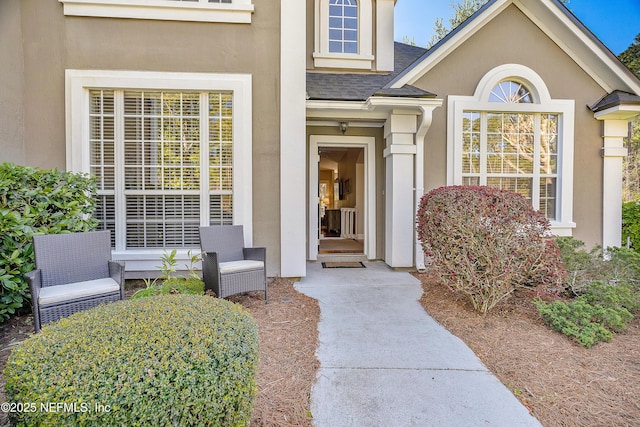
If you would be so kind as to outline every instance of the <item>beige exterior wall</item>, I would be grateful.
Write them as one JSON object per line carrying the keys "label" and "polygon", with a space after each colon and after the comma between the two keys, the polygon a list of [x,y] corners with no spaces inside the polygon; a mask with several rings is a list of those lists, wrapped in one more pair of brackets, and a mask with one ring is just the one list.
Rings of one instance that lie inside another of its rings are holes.
{"label": "beige exterior wall", "polygon": [[492,69],[502,64],[513,63],[525,65],[538,73],[547,85],[553,99],[575,99],[574,220],[577,224],[573,235],[591,245],[602,242],[602,178],[603,162],[599,152],[602,145],[601,126],[587,107],[600,99],[606,92],[515,6],[511,6],[458,48],[418,81],[415,85],[435,93],[445,101],[443,107],[434,110],[433,124],[426,136],[425,151],[425,190],[430,190],[446,184],[447,95],[473,95],[477,85],[483,76]]}
{"label": "beige exterior wall", "polygon": [[[376,228],[376,259],[383,259],[385,243],[384,239],[385,209],[385,199],[384,195],[385,187],[385,166],[383,154],[385,144],[383,128],[357,127],[349,127],[344,136],[356,136],[375,137],[376,177],[376,211],[377,215]],[[309,135],[322,135],[341,136],[342,134],[337,126],[326,127],[324,126],[307,126],[307,148],[309,145]],[[309,158],[307,154],[307,164]]]}
{"label": "beige exterior wall", "polygon": [[20,42],[22,30],[21,12],[21,0],[2,0],[0,4],[0,59],[0,98],[0,162],[7,161],[20,164],[25,163],[25,152],[23,144],[24,120],[23,121],[24,87],[23,47]]}
{"label": "beige exterior wall", "polygon": [[[268,275],[278,274],[280,267],[279,177],[280,117],[280,3],[272,0],[254,0],[255,10],[251,24],[233,24],[71,17],[64,17],[62,4],[57,0],[3,0],[0,5],[0,14],[4,22],[5,11],[11,12],[10,22],[22,23],[22,43],[16,43],[19,37],[12,39],[16,46],[24,45],[24,95],[24,142],[16,144],[14,158],[20,159],[21,144],[26,164],[47,168],[65,168],[65,69],[139,70],[147,71],[229,73],[245,73],[253,75],[253,201],[254,245],[268,247]],[[19,86],[20,78],[14,76],[17,70],[7,73],[3,65],[0,69],[0,77],[13,76]],[[1,120],[8,116],[4,105],[0,105]],[[20,116],[20,108],[16,108],[15,115]],[[19,57],[21,52],[13,52],[14,57]],[[3,43],[0,47],[4,53],[6,47]],[[22,4],[22,18],[18,12]],[[6,137],[0,133],[0,142]]]}

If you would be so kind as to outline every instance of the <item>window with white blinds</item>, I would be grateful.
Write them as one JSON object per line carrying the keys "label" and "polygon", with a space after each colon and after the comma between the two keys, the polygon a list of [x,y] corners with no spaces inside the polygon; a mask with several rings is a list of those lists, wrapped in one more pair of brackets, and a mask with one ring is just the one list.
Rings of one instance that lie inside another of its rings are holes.
{"label": "window with white blinds", "polygon": [[198,228],[201,224],[224,225],[233,224],[233,127],[234,101],[232,92],[116,90],[90,89],[89,94],[90,103],[89,118],[90,171],[96,178],[98,187],[96,216],[101,228],[112,230],[114,247],[122,249],[198,247]]}

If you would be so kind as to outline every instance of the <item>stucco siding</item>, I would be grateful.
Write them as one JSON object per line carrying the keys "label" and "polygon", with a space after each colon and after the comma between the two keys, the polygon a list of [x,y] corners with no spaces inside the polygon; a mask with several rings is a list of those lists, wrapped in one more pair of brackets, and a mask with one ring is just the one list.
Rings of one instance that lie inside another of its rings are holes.
{"label": "stucco siding", "polygon": [[28,82],[24,91],[24,162],[33,166],[65,168],[66,133],[65,122],[65,69],[96,70],[129,70],[179,72],[236,73],[251,74],[253,79],[252,93],[253,141],[253,201],[254,245],[268,247],[268,274],[279,274],[280,262],[280,203],[279,199],[280,99],[280,3],[267,0],[254,0],[255,12],[251,24],[236,24],[74,17],[64,17],[62,4],[55,0],[24,0],[11,2],[22,4],[22,36],[24,40],[24,81]]}
{"label": "stucco siding", "polygon": [[435,110],[433,124],[426,137],[425,152],[425,187],[427,191],[446,184],[447,97],[451,95],[473,96],[479,82],[486,73],[502,64],[514,63],[528,66],[542,77],[553,99],[575,99],[574,221],[578,224],[573,235],[591,245],[601,243],[602,229],[602,160],[599,149],[602,145],[600,125],[588,107],[607,93],[599,85],[515,6],[511,6],[460,46],[415,83],[419,87],[435,93],[445,101],[443,107]]}
{"label": "stucco siding", "polygon": [[22,40],[21,0],[2,0],[0,4],[0,59],[0,92],[3,96],[0,96],[0,162],[24,163],[23,127],[24,87],[23,45]]}

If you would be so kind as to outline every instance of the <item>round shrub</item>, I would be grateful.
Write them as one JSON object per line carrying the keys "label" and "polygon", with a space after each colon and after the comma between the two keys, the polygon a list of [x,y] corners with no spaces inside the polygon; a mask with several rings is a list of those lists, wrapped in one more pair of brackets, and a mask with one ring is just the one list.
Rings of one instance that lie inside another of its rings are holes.
{"label": "round shrub", "polygon": [[13,351],[5,369],[6,389],[10,402],[34,403],[36,410],[11,413],[13,425],[153,425],[157,426],[180,425],[244,426],[248,424],[256,388],[255,379],[259,357],[257,325],[254,320],[242,307],[221,299],[190,295],[164,295],[114,303],[78,313],[44,327],[40,333],[26,340]]}
{"label": "round shrub", "polygon": [[435,270],[448,286],[467,295],[476,310],[485,313],[521,286],[535,286],[540,291],[548,292],[552,289],[561,289],[566,273],[561,263],[557,244],[550,237],[550,223],[540,212],[533,210],[529,201],[517,193],[483,186],[454,186],[437,188],[422,197],[417,219],[417,230],[426,255],[432,257]]}

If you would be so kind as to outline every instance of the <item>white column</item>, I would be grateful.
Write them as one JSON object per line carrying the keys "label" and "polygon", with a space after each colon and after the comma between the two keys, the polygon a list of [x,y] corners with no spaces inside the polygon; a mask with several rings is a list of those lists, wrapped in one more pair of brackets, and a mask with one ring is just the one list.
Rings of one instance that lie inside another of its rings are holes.
{"label": "white column", "polygon": [[[281,0],[281,50],[280,103],[280,234],[281,248],[280,252],[281,268],[280,275],[284,277],[306,276],[306,198],[305,177],[306,151],[306,106],[305,102],[306,84],[306,56],[299,54],[306,50],[306,2],[298,0]],[[294,21],[297,25],[288,25]]]}
{"label": "white column", "polygon": [[386,121],[384,131],[387,144],[384,154],[386,165],[386,215],[385,238],[385,262],[392,267],[412,267],[414,263],[414,159],[416,148],[414,144],[414,136],[417,127],[416,114],[402,114],[392,113]]}
{"label": "white column", "polygon": [[376,67],[377,71],[394,71],[394,10],[395,0],[378,0],[376,3],[376,25],[375,29],[376,39]]}
{"label": "white column", "polygon": [[621,243],[622,209],[622,191],[623,159],[627,154],[627,150],[624,146],[624,139],[627,135],[628,129],[628,120],[604,120],[604,145],[602,150],[603,162],[603,235],[602,243],[603,248],[612,247],[619,247]]}

